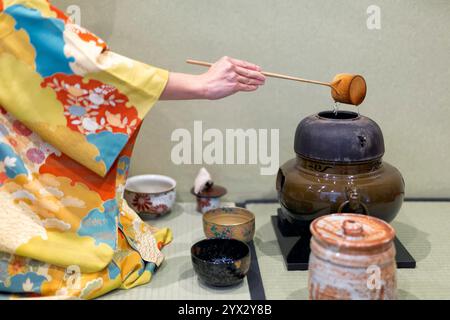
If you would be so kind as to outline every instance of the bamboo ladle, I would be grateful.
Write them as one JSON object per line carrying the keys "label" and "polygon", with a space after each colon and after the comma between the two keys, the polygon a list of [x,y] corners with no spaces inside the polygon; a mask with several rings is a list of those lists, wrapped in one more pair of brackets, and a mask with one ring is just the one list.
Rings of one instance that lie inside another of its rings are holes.
{"label": "bamboo ladle", "polygon": [[[313,80],[304,79],[270,72],[261,72],[264,76],[275,78],[288,80],[319,85],[330,87],[332,92],[332,96],[335,101],[341,103],[359,106],[365,99],[367,91],[367,87],[365,79],[361,75],[345,74],[340,74],[336,75],[332,82],[329,83]],[[194,60],[187,60],[188,65],[189,64],[207,67],[211,67],[213,64],[206,62]]]}

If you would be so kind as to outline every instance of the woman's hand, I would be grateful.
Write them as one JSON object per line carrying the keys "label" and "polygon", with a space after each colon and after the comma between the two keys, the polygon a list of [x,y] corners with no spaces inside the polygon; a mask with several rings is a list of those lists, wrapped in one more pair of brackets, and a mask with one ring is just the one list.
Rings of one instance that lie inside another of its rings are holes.
{"label": "woman's hand", "polygon": [[261,72],[261,68],[248,62],[230,58],[228,57],[223,57],[210,68],[208,72],[200,76],[202,82],[204,87],[204,95],[206,99],[213,100],[221,99],[232,95],[238,92],[251,92],[256,90],[265,83],[266,78]]}
{"label": "woman's hand", "polygon": [[170,73],[169,81],[161,97],[162,100],[184,100],[199,99],[218,100],[232,95],[238,92],[250,92],[255,91],[261,86],[265,84],[266,77],[261,72],[261,68],[248,62],[226,57],[224,57],[217,62],[205,73],[201,75],[191,75],[175,73]]}

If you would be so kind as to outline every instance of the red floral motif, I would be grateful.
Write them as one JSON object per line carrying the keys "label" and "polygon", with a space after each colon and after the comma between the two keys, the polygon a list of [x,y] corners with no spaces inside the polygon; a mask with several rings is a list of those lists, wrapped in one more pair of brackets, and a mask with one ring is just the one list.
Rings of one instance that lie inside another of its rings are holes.
{"label": "red floral motif", "polygon": [[66,26],[72,29],[71,30],[71,31],[77,34],[81,40],[82,40],[88,43],[94,43],[95,45],[103,50],[107,50],[107,46],[105,42],[94,34],[90,32],[82,27],[78,25],[72,24]]}
{"label": "red floral motif", "polygon": [[164,204],[154,205],[151,200],[150,195],[146,194],[136,194],[133,199],[132,202],[132,206],[140,213],[149,213],[158,215],[162,215],[168,211],[168,206]]}
{"label": "red floral motif", "polygon": [[0,186],[4,184],[4,183],[8,178],[8,177],[5,172],[0,172]]}
{"label": "red floral motif", "polygon": [[16,133],[20,135],[28,137],[29,136],[32,134],[32,131],[25,126],[24,124],[19,121],[15,120],[13,124],[13,128]]}
{"label": "red floral motif", "polygon": [[26,266],[24,258],[18,257],[16,256],[11,260],[9,265],[8,267],[8,271],[11,275],[15,275],[20,273],[24,271]]}
{"label": "red floral motif", "polygon": [[68,18],[63,12],[52,5],[50,4],[49,0],[47,0],[48,3],[50,7],[50,10],[56,13],[57,17],[58,18],[66,22],[68,22],[69,19]]}
{"label": "red floral motif", "polygon": [[40,164],[44,162],[46,157],[45,156],[44,151],[43,153],[40,149],[34,148],[32,148],[28,150],[26,154],[27,158],[32,162],[36,164]]}
{"label": "red floral motif", "polygon": [[211,204],[211,200],[208,198],[200,198],[199,203],[201,209],[202,207],[202,209],[210,206]]}
{"label": "red floral motif", "polygon": [[161,205],[152,206],[150,210],[150,213],[157,214],[163,214],[168,211],[168,206],[167,206],[163,204],[159,204]]}
{"label": "red floral motif", "polygon": [[17,141],[13,138],[12,137],[8,137],[7,139],[9,143],[12,147],[16,148],[18,145]]}
{"label": "red floral motif", "polygon": [[147,212],[152,207],[152,203],[150,199],[150,196],[146,194],[136,194],[132,202],[133,207],[134,207],[140,212]]}
{"label": "red floral motif", "polygon": [[130,135],[137,129],[141,122],[138,116],[137,110],[133,107],[127,106],[128,98],[117,90],[115,87],[108,85],[96,80],[91,80],[85,84],[82,77],[75,75],[56,74],[56,75],[46,78],[41,87],[50,87],[56,92],[58,100],[64,105],[64,114],[67,120],[69,128],[84,134],[92,134],[104,131],[109,131],[115,133],[122,133]]}
{"label": "red floral motif", "polygon": [[5,108],[4,110],[4,107],[0,105],[0,113],[2,114],[6,114],[7,112]]}

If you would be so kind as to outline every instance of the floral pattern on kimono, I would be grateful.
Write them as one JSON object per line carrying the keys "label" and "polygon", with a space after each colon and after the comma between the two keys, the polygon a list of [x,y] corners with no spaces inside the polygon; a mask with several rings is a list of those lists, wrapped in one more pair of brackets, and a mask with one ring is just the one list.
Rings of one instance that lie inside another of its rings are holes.
{"label": "floral pattern on kimono", "polygon": [[45,0],[0,0],[0,293],[24,297],[56,296],[63,297],[95,298],[115,289],[129,289],[149,282],[164,258],[161,249],[171,241],[172,235],[169,229],[158,229],[144,223],[136,213],[128,207],[122,196],[129,169],[132,152],[142,121],[160,96],[168,80],[168,72],[121,56],[110,51],[103,41],[88,31],[74,24],[60,11]]}

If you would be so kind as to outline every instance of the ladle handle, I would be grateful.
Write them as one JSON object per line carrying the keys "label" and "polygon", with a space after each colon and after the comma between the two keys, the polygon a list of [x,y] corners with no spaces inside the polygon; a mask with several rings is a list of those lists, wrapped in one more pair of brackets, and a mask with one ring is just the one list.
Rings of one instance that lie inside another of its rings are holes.
{"label": "ladle handle", "polygon": [[[260,72],[264,75],[268,77],[281,79],[294,81],[313,84],[325,86],[329,87],[333,87],[332,84],[318,81],[305,79],[286,75],[276,73],[268,72]],[[194,60],[187,60],[186,62],[189,64],[207,67],[211,67],[213,64],[206,62]]]}

